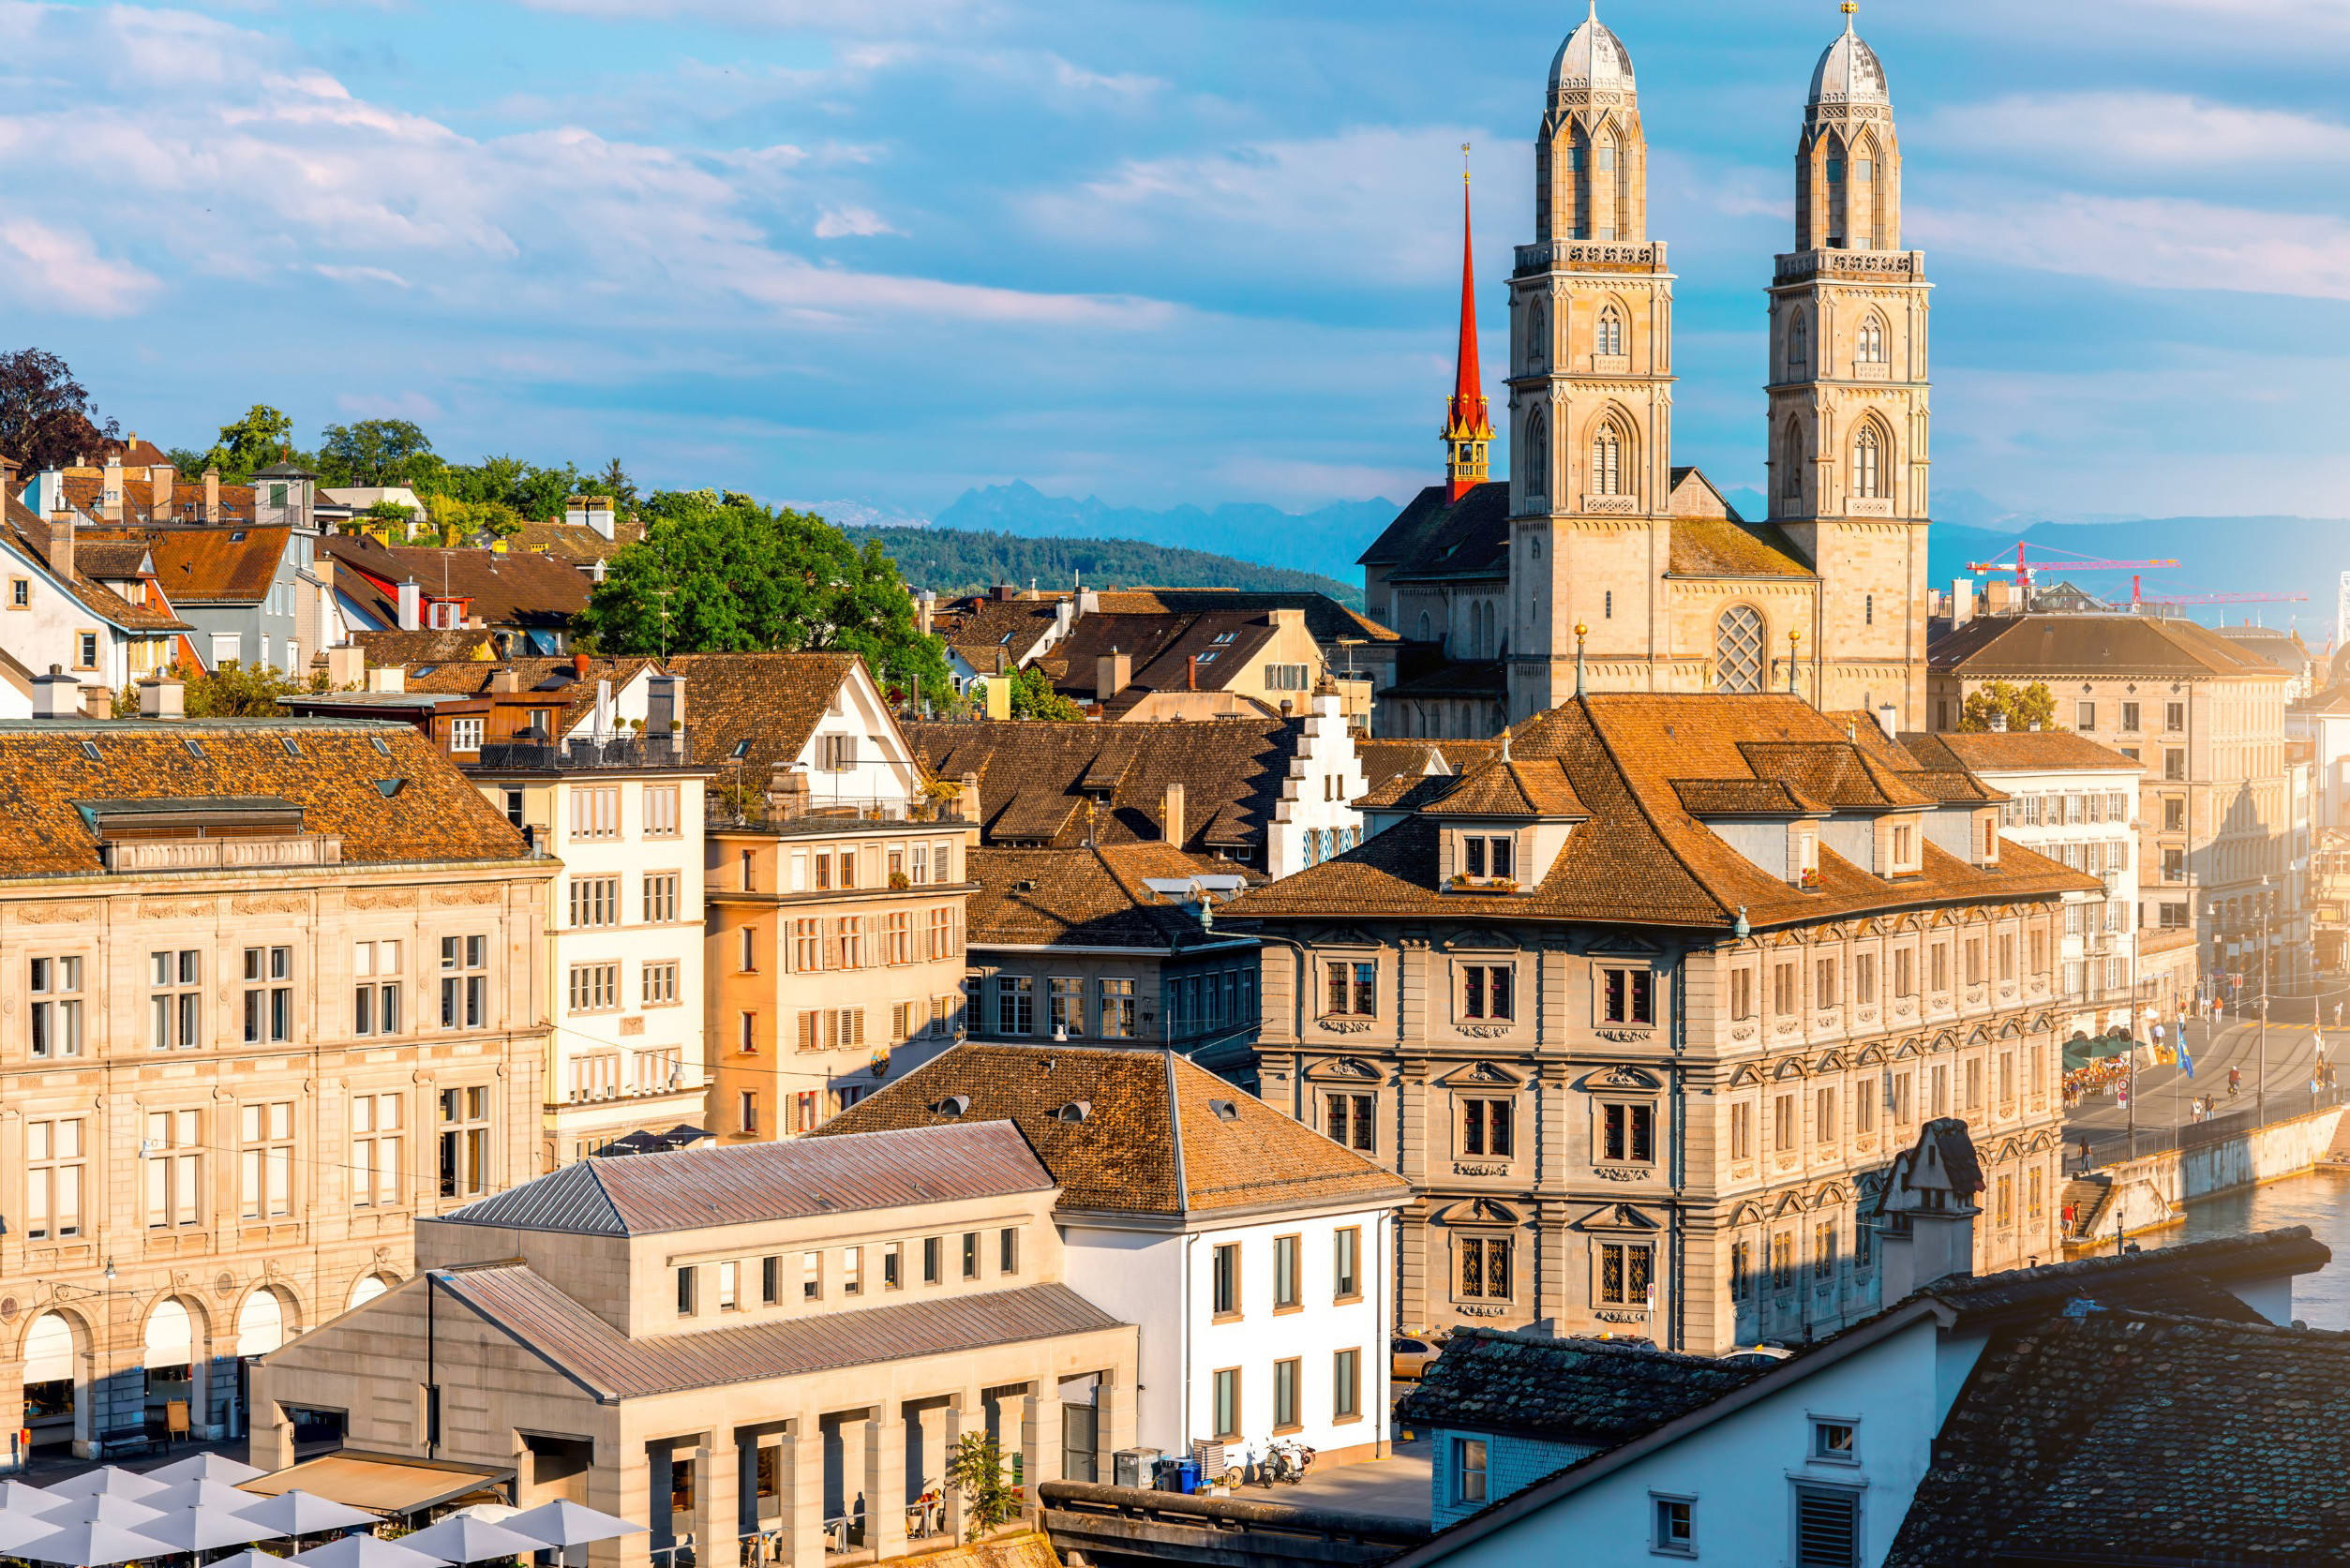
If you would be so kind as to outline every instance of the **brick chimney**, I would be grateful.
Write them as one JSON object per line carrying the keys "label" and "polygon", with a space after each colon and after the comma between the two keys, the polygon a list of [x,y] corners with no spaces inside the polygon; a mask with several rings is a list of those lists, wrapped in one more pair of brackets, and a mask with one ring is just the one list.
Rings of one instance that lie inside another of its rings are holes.
{"label": "brick chimney", "polygon": [[204,487],[203,520],[208,523],[217,523],[220,519],[220,474],[217,467],[208,467],[202,475]]}
{"label": "brick chimney", "polygon": [[1170,783],[1165,787],[1162,807],[1162,837],[1167,844],[1179,848],[1187,842],[1186,790],[1182,783]]}
{"label": "brick chimney", "polygon": [[101,472],[100,515],[107,521],[120,523],[124,516],[124,471],[119,454],[110,453],[106,457]]}
{"label": "brick chimney", "polygon": [[62,508],[50,513],[50,540],[47,560],[52,573],[62,581],[73,581],[77,518],[76,514],[68,508]]}
{"label": "brick chimney", "polygon": [[1131,682],[1131,656],[1114,648],[1110,653],[1097,658],[1097,701],[1105,701],[1127,687]]}
{"label": "brick chimney", "polygon": [[968,823],[977,824],[981,822],[980,779],[977,772],[965,772],[962,777],[958,809],[961,819]]}

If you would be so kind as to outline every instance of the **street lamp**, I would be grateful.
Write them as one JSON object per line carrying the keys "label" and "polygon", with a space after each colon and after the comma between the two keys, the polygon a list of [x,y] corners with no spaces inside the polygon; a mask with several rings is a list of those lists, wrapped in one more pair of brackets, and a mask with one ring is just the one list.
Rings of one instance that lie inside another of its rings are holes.
{"label": "street lamp", "polygon": [[2269,908],[2271,898],[2269,879],[2265,874],[2261,879],[2261,960],[2262,963],[2256,1089],[2256,1113],[2260,1121],[2265,1124],[2266,1040],[2269,1008]]}

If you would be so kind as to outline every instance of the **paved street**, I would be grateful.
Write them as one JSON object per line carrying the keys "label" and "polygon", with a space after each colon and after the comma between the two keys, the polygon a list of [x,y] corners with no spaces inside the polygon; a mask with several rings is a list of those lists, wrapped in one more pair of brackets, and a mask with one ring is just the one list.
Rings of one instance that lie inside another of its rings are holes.
{"label": "paved street", "polygon": [[[2308,1104],[2308,1092],[2317,1056],[2308,998],[2279,999],[2273,1004],[2264,1049],[2259,1023],[2224,1017],[2216,1029],[2195,1022],[2187,1026],[2188,1048],[2195,1067],[2192,1080],[2178,1067],[2141,1068],[2137,1074],[2136,1154],[2172,1146],[2176,1127],[2193,1123],[2192,1103],[2197,1097],[2211,1097],[2215,1115],[2253,1112],[2258,1102],[2257,1085],[2264,1059],[2270,1114],[2289,1114]],[[2068,1115],[2069,1166],[2078,1169],[2081,1141],[2089,1141],[2095,1164],[2127,1157],[2125,1145],[2133,1117],[2111,1095],[2089,1098]],[[2327,1058],[2340,1065],[2350,1047],[2350,1030],[2327,1029]],[[2240,1087],[2234,1096],[2228,1092],[2229,1068],[2240,1071]],[[2330,1022],[2331,993],[2321,999]],[[2298,1013],[2299,1022],[2285,1022],[2289,1013]]]}

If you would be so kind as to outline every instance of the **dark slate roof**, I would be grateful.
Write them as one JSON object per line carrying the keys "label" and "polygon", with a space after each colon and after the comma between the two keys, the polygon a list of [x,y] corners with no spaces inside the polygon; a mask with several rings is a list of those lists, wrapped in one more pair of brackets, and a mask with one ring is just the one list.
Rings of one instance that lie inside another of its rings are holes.
{"label": "dark slate roof", "polygon": [[815,1142],[804,1140],[699,1148],[573,1164],[443,1216],[446,1222],[606,1236],[645,1234],[1050,1189],[1055,1182],[1013,1127],[1004,1122],[895,1130]]}
{"label": "dark slate roof", "polygon": [[2171,1292],[2183,1289],[2200,1292],[2215,1280],[2244,1277],[2264,1277],[2316,1272],[2332,1260],[2329,1248],[2313,1239],[2307,1227],[2290,1227],[2249,1236],[2220,1238],[2151,1251],[2088,1258],[1983,1277],[1944,1279],[1924,1292],[1962,1313],[1990,1318],[2017,1311],[2035,1311],[2081,1297],[2114,1304],[2175,1307]]}
{"label": "dark slate roof", "polygon": [[1146,885],[1152,880],[1238,875],[1235,862],[1193,855],[1161,843],[1075,848],[976,849],[967,854],[969,878],[981,886],[969,899],[966,917],[967,941],[973,945],[1118,947],[1165,950],[1212,938],[1185,901],[1162,898]]}
{"label": "dark slate roof", "polygon": [[1457,503],[1446,502],[1446,485],[1429,485],[1417,495],[1358,560],[1358,564],[1389,566],[1389,581],[1505,577],[1508,566],[1509,487],[1506,482],[1495,481],[1475,485]]}
{"label": "dark slate roof", "polygon": [[1397,1413],[1406,1423],[1474,1432],[1507,1433],[1553,1442],[1608,1447],[1643,1434],[1759,1376],[1774,1364],[1754,1358],[1714,1359],[1591,1338],[1557,1338],[1476,1327],[1458,1329]]}
{"label": "dark slate roof", "polygon": [[1995,1336],[1943,1426],[1933,1457],[1886,1561],[1887,1568],[1965,1568],[2011,1561],[2232,1564],[2339,1562],[2350,1557],[2350,1495],[2340,1479],[2350,1467],[2350,1335],[2174,1316],[2143,1310],[2079,1309]]}
{"label": "dark slate roof", "polygon": [[[442,1290],[602,1398],[621,1398],[780,1378],[915,1357],[967,1355],[993,1346],[1120,1328],[1120,1322],[1062,1284],[1055,1283],[675,1335],[633,1339],[525,1266],[509,1265],[436,1275]],[[584,1163],[606,1171],[671,1157],[636,1156]]]}

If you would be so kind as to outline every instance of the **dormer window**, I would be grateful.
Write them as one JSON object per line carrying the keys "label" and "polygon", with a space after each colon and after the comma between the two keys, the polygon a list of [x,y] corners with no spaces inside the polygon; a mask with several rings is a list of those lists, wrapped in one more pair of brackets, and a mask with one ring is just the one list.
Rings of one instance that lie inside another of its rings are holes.
{"label": "dormer window", "polygon": [[1789,881],[1802,889],[1815,891],[1819,886],[1819,838],[1817,825],[1809,820],[1790,824],[1789,843]]}
{"label": "dormer window", "polygon": [[1469,876],[1506,878],[1512,874],[1512,840],[1505,836],[1486,837],[1471,835],[1463,837],[1463,870]]}
{"label": "dormer window", "polygon": [[1879,823],[1878,843],[1880,863],[1878,873],[1880,876],[1894,877],[1915,874],[1923,870],[1923,834],[1921,823],[1915,817],[1900,817]]}

